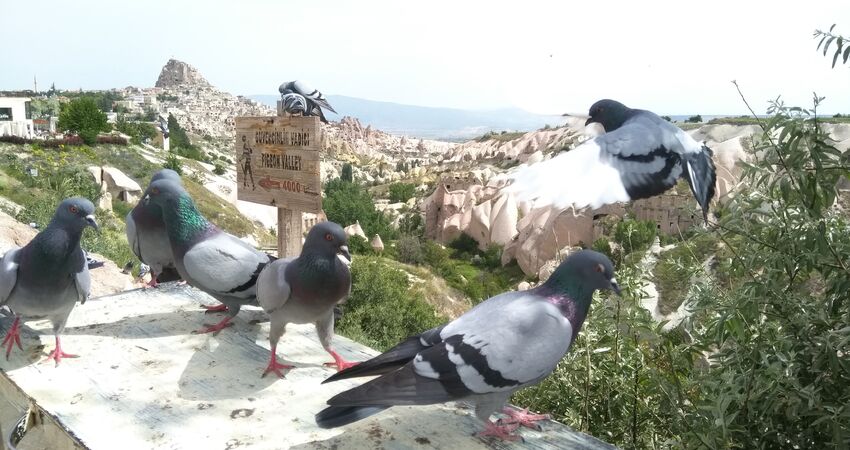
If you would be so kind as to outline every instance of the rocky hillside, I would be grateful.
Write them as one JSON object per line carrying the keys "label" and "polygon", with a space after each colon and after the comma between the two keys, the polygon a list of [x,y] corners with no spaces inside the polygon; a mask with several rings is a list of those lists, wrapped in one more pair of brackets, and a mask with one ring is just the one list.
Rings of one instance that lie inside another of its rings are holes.
{"label": "rocky hillside", "polygon": [[[483,248],[493,245],[504,245],[503,264],[515,259],[526,274],[545,278],[560,257],[573,247],[591,244],[603,235],[605,218],[609,216],[621,217],[630,212],[639,219],[655,221],[662,232],[676,235],[690,227],[701,225],[702,220],[688,187],[684,183],[660,196],[634,202],[628,205],[610,205],[595,209],[572,209],[534,208],[528,203],[517,202],[512,195],[502,192],[504,167],[541,161],[569,149],[586,138],[572,123],[562,128],[532,132],[506,138],[496,135],[489,139],[469,142],[455,147],[445,161],[455,165],[456,170],[443,174],[434,192],[420,204],[425,217],[426,237],[447,243],[466,233]],[[718,194],[715,201],[720,202],[733,193],[741,172],[740,162],[746,160],[753,141],[761,135],[760,127],[752,125],[705,125],[687,132],[696,139],[704,142],[713,150],[718,176]],[[850,147],[850,124],[825,124],[838,149],[843,151]]]}

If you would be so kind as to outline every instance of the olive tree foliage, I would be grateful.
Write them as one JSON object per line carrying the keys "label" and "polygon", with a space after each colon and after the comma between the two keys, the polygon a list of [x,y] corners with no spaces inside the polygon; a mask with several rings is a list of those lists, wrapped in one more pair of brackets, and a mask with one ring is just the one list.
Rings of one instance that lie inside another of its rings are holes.
{"label": "olive tree foliage", "polygon": [[[821,120],[818,110],[825,100],[814,94],[810,108],[788,106],[778,98],[769,104],[767,119],[753,113],[763,132],[752,141],[735,196],[718,208],[719,219],[694,237],[717,242],[706,262],[694,246],[691,279],[685,293],[684,306],[691,315],[671,331],[654,324],[640,306],[643,271],[624,262],[617,269],[617,278],[625,288],[623,298],[600,296],[593,305],[585,327],[554,374],[535,387],[520,391],[513,399],[517,404],[552,413],[555,418],[623,448],[748,449],[850,449],[850,213],[850,196],[837,190],[841,178],[850,177],[850,165],[829,136],[830,127]],[[847,46],[846,39],[836,36],[830,43]],[[697,241],[692,238],[677,244],[686,247]]]}

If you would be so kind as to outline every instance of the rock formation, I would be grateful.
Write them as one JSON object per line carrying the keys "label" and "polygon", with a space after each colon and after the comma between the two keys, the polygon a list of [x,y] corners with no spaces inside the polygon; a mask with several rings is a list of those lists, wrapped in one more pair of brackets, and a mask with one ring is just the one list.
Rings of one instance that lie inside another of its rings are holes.
{"label": "rock formation", "polygon": [[207,80],[200,74],[196,68],[186,63],[171,58],[162,69],[154,87],[166,89],[177,88],[183,86],[195,87],[204,86],[210,86]]}

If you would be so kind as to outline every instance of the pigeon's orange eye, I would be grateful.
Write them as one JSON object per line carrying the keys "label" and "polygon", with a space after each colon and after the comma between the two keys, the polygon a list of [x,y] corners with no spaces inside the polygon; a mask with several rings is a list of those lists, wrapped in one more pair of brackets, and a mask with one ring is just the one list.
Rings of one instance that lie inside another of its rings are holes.
{"label": "pigeon's orange eye", "polygon": [[78,208],[75,206],[73,205],[69,207],[69,211],[73,214],[77,214],[78,212]]}
{"label": "pigeon's orange eye", "polygon": [[333,239],[333,238],[332,234],[328,233],[325,235],[325,239],[328,241],[332,241]]}
{"label": "pigeon's orange eye", "polygon": [[157,195],[161,192],[160,191],[158,188],[152,188],[151,193]]}
{"label": "pigeon's orange eye", "polygon": [[601,264],[597,264],[595,270],[600,273],[603,273],[605,270],[604,266]]}

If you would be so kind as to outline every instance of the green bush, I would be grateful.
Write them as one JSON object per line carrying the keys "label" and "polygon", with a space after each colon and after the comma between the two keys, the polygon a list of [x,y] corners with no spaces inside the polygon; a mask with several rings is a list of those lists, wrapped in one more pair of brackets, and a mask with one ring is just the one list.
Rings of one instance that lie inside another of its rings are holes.
{"label": "green bush", "polygon": [[340,179],[335,179],[327,182],[325,186],[325,197],[323,201],[323,208],[329,220],[346,226],[359,221],[367,236],[378,234],[386,241],[395,239],[398,235],[397,229],[393,228],[389,218],[375,209],[373,198],[364,187],[356,183],[347,182]]}
{"label": "green bush", "polygon": [[398,226],[400,233],[407,235],[419,237],[421,238],[424,234],[425,230],[422,216],[417,210],[412,210],[408,211],[402,211],[399,219]]}
{"label": "green bush", "polygon": [[348,243],[349,249],[352,254],[364,255],[373,253],[373,250],[369,244],[368,240],[358,235],[355,235],[348,238]]}
{"label": "green bush", "polygon": [[166,156],[162,166],[164,168],[173,170],[179,174],[183,174],[182,166],[182,162],[178,156],[173,153],[166,154]]}
{"label": "green bush", "polygon": [[703,121],[703,119],[701,115],[694,115],[696,116],[691,116],[687,119],[684,121],[687,123],[702,123]]}
{"label": "green bush", "polygon": [[402,262],[410,264],[422,264],[424,261],[424,256],[420,242],[417,237],[409,236],[402,236],[398,241],[396,245],[397,253],[397,259]]}
{"label": "green bush", "polygon": [[214,166],[213,173],[220,176],[221,175],[223,175],[227,172],[223,163],[219,161],[215,161]]}
{"label": "green bush", "polygon": [[353,169],[351,164],[350,163],[346,163],[342,165],[341,175],[341,179],[344,181],[349,182],[353,182]]}
{"label": "green bush", "polygon": [[410,199],[414,197],[416,188],[414,184],[408,183],[394,183],[389,186],[389,197],[390,203],[406,202]]}
{"label": "green bush", "polygon": [[100,109],[94,99],[87,97],[83,97],[73,100],[61,107],[61,111],[58,120],[58,129],[77,134],[81,137],[86,144],[93,145],[96,141],[97,135],[101,132],[109,131],[111,128],[107,121],[107,117]]}
{"label": "green bush", "polygon": [[636,252],[644,252],[649,248],[657,235],[657,225],[652,221],[637,220],[625,218],[614,225],[613,236],[613,240],[622,247],[626,255]]}
{"label": "green bush", "polygon": [[418,289],[412,289],[406,273],[388,265],[380,258],[364,256],[359,256],[354,259],[352,266],[352,290],[350,298],[344,305],[344,315],[336,327],[339,333],[357,340],[382,351],[387,349],[408,337],[432,328],[445,322],[446,318],[439,315],[430,304],[425,301],[422,291]]}

